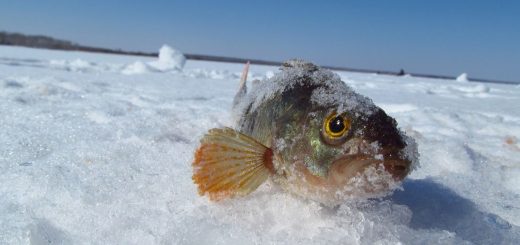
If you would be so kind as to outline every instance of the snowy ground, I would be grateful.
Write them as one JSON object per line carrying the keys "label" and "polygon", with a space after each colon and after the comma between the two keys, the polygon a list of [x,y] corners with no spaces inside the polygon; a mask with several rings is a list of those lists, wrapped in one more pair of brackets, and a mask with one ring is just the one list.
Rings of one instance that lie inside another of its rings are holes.
{"label": "snowy ground", "polygon": [[[0,46],[0,244],[314,244],[465,244],[520,244],[520,86],[498,85],[341,72],[342,78],[359,92],[370,97],[396,119],[401,127],[416,139],[419,145],[421,166],[404,182],[402,189],[384,199],[345,204],[333,209],[294,197],[268,183],[248,197],[217,203],[198,196],[191,178],[192,155],[200,137],[208,128],[230,125],[230,109],[242,65],[235,64],[188,61],[182,72],[172,69],[154,69],[157,60],[138,57],[41,50]],[[276,71],[276,67],[252,66],[250,78],[264,78]]]}

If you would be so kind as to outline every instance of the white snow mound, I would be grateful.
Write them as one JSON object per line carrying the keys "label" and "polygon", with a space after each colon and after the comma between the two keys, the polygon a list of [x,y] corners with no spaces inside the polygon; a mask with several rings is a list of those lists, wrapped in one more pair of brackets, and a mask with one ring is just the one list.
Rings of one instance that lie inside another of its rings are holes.
{"label": "white snow mound", "polygon": [[467,73],[463,73],[459,75],[456,79],[457,82],[466,82],[470,81],[468,79]]}
{"label": "white snow mound", "polygon": [[124,68],[121,72],[121,73],[126,75],[143,74],[149,72],[150,70],[148,65],[141,61],[137,61],[135,62],[130,64],[124,67]]}
{"label": "white snow mound", "polygon": [[144,74],[152,72],[181,72],[186,62],[186,59],[182,52],[167,45],[163,45],[159,51],[158,60],[147,62],[139,61],[126,65],[121,71],[121,73],[127,75]]}
{"label": "white snow mound", "polygon": [[171,47],[167,45],[163,45],[159,50],[159,54],[158,61],[148,62],[151,67],[163,72],[168,71],[175,70],[179,71],[183,69],[184,65],[185,65],[186,59],[182,52]]}

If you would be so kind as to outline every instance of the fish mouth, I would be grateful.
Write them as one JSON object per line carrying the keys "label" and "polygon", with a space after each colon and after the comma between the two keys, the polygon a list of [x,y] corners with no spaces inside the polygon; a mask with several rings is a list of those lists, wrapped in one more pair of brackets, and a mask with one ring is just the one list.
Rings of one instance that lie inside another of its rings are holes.
{"label": "fish mouth", "polygon": [[394,186],[396,182],[403,179],[408,173],[410,168],[407,161],[400,159],[378,159],[369,154],[348,154],[340,157],[332,161],[327,173],[325,176],[316,175],[308,169],[302,160],[295,161],[293,165],[292,171],[288,171],[289,174],[279,179],[285,184],[284,186],[294,193],[325,203],[335,203],[340,202],[347,197],[374,197],[385,193]]}
{"label": "fish mouth", "polygon": [[[346,154],[337,158],[332,161],[326,175],[324,176],[317,175],[309,170],[302,160],[294,162],[292,171],[286,172],[293,174],[284,175],[284,179],[288,179],[295,188],[300,191],[305,190],[308,192],[326,192],[333,196],[336,191],[342,192],[347,188],[355,188],[351,192],[377,193],[387,189],[392,182],[401,180],[410,172],[410,162],[402,159],[396,159],[388,157],[383,159],[376,158],[371,154]],[[359,186],[354,183],[361,180],[365,180],[370,183]]]}
{"label": "fish mouth", "polygon": [[398,159],[390,159],[386,160],[386,159],[383,161],[383,165],[386,171],[390,173],[396,180],[402,180],[410,171],[410,165],[411,165],[410,161],[406,160]]}
{"label": "fish mouth", "polygon": [[341,172],[346,172],[348,171],[356,173],[362,172],[367,167],[371,165],[376,166],[382,165],[385,171],[392,175],[395,180],[402,180],[410,171],[411,161],[401,156],[400,152],[402,148],[397,146],[375,147],[368,141],[362,138],[354,138],[345,144],[344,149],[345,154],[340,156],[332,162],[332,168],[335,168]]}
{"label": "fish mouth", "polygon": [[406,160],[400,159],[377,159],[370,155],[360,154],[354,155],[346,155],[341,157],[333,162],[330,169],[329,176],[337,182],[343,182],[355,177],[358,173],[362,173],[367,167],[372,166],[377,167],[382,165],[385,171],[389,173],[395,180],[401,180],[408,174],[409,170],[410,162]]}

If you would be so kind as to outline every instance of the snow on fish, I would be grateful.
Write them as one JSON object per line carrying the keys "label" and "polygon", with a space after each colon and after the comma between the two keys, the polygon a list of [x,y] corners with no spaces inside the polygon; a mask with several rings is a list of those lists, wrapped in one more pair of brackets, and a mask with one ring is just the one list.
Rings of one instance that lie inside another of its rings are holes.
{"label": "snow on fish", "polygon": [[334,73],[302,60],[290,60],[282,64],[281,71],[269,79],[254,82],[251,91],[247,91],[246,80],[249,64],[244,69],[239,90],[234,99],[233,106],[233,113],[236,117],[234,128],[212,128],[203,137],[194,157],[193,166],[193,179],[201,195],[208,195],[210,199],[215,201],[249,194],[269,179],[291,193],[329,205],[335,205],[350,199],[382,196],[390,192],[416,165],[418,155],[415,141],[398,129],[396,121],[373,103],[371,99],[356,93]]}

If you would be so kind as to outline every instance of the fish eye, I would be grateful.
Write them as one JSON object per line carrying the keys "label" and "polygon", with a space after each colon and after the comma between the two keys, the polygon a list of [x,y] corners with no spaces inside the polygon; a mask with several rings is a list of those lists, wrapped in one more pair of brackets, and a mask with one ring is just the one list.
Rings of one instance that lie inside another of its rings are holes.
{"label": "fish eye", "polygon": [[326,142],[330,144],[339,144],[343,142],[337,142],[345,136],[350,128],[351,124],[349,119],[344,115],[340,115],[334,112],[332,113],[325,119],[323,124],[322,135]]}
{"label": "fish eye", "polygon": [[346,128],[345,125],[343,118],[339,116],[338,116],[329,121],[327,126],[330,132],[330,134],[334,134],[334,136],[341,134]]}

